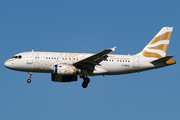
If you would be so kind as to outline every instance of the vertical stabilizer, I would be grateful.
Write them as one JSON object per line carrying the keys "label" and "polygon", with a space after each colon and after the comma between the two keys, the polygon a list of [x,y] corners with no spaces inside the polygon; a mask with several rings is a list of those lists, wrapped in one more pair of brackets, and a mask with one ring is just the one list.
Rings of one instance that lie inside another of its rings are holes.
{"label": "vertical stabilizer", "polygon": [[141,55],[145,57],[152,58],[161,58],[166,56],[167,49],[169,44],[173,28],[174,27],[163,27],[157,34],[150,42],[138,55]]}

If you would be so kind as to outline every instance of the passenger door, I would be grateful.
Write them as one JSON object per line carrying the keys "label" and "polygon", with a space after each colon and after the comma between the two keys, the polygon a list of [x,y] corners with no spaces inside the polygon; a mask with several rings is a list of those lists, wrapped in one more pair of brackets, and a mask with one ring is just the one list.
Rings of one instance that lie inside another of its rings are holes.
{"label": "passenger door", "polygon": [[27,64],[32,64],[33,62],[33,49],[32,52],[28,52],[27,55]]}
{"label": "passenger door", "polygon": [[135,68],[139,68],[139,57],[134,57],[133,60],[133,67]]}

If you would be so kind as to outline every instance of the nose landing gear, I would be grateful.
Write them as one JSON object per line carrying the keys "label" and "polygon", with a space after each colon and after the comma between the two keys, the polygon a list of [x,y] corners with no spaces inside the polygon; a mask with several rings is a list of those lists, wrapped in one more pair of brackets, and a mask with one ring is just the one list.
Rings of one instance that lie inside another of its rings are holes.
{"label": "nose landing gear", "polygon": [[87,77],[84,76],[79,77],[84,79],[83,80],[82,87],[85,88],[87,87],[89,82],[90,82],[90,79],[86,76]]}
{"label": "nose landing gear", "polygon": [[29,76],[28,74],[29,78],[29,80],[28,78],[27,83],[31,83],[32,72],[28,72]]}

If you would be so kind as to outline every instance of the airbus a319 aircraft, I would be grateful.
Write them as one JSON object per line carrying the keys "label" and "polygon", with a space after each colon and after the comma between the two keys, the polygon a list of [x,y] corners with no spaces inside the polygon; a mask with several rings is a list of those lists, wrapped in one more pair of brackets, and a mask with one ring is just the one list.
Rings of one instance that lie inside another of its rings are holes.
{"label": "airbus a319 aircraft", "polygon": [[29,84],[31,81],[32,72],[47,73],[51,73],[51,80],[57,82],[68,82],[77,81],[78,76],[83,79],[82,87],[85,88],[87,87],[90,80],[87,76],[110,75],[117,75],[126,74],[144,71],[163,67],[175,64],[177,61],[170,59],[174,56],[166,56],[167,49],[169,44],[171,35],[173,28],[171,27],[163,27],[157,34],[141,52],[135,55],[120,55],[108,54],[112,51],[115,51],[115,47],[110,49],[106,49],[96,54],[78,53],[72,53],[50,52],[36,52],[32,50],[31,52],[25,52],[17,54],[12,58],[8,60],[4,63],[5,67],[14,70],[21,71],[29,73],[29,78],[27,81]]}

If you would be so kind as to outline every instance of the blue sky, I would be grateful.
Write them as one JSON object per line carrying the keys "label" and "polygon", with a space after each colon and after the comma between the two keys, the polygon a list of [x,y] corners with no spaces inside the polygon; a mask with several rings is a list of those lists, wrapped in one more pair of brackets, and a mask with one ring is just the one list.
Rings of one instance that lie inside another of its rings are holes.
{"label": "blue sky", "polygon": [[[53,0],[49,1],[41,0],[33,0],[29,1],[17,0],[8,0],[6,1],[0,1],[0,41],[1,39],[0,49],[1,57],[0,61],[1,65],[0,86],[0,118],[3,120],[38,120],[40,119],[47,120],[51,119],[56,120],[62,119],[67,120],[77,119],[78,120],[117,120],[121,119],[126,120],[171,120],[180,120],[180,102],[179,59],[179,51],[180,15],[179,0],[173,0],[171,1],[157,0],[146,1],[140,0],[135,1],[131,0],[122,1],[106,0],[94,0],[90,1],[84,0]],[[108,48],[117,46],[115,54],[135,54],[141,51],[145,46],[156,34],[162,27],[174,27],[167,55],[175,55],[174,59],[177,61],[176,65],[154,70],[126,75],[90,77],[91,81],[87,89],[81,88],[82,79],[72,83],[52,83],[50,74],[34,73],[31,84],[27,84],[28,74],[25,72],[20,72],[9,70],[4,67],[4,62],[15,54],[22,52],[34,50],[38,51],[73,52],[90,53],[96,53]]]}

